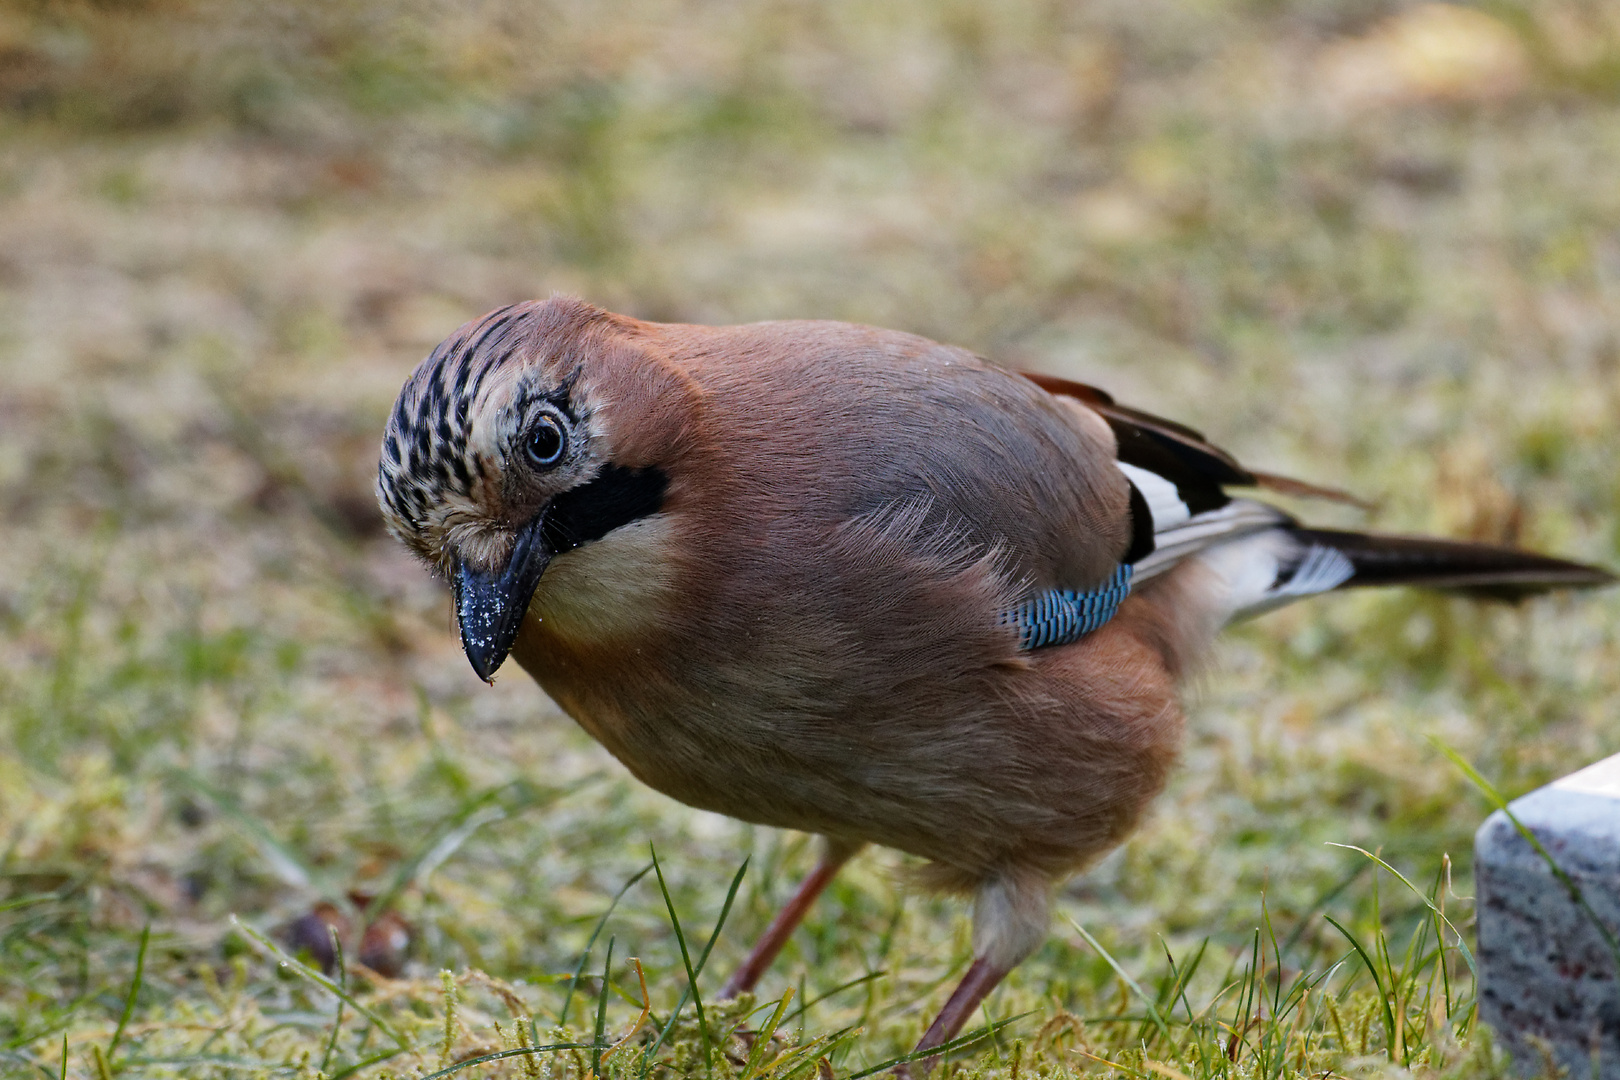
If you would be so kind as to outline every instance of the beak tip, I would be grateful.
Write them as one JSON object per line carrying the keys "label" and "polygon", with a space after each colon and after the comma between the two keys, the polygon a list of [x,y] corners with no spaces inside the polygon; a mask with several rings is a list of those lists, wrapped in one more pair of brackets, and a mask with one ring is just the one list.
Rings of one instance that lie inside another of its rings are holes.
{"label": "beak tip", "polygon": [[493,685],[494,676],[505,660],[507,655],[506,650],[482,647],[478,644],[464,640],[464,651],[477,677],[487,684]]}

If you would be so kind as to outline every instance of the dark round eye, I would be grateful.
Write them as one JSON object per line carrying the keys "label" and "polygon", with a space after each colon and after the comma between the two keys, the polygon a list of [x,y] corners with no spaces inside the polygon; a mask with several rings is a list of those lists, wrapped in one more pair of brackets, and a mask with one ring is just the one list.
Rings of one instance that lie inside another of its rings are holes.
{"label": "dark round eye", "polygon": [[548,415],[542,417],[535,423],[528,436],[526,449],[529,457],[536,466],[547,468],[554,466],[560,461],[566,449],[567,440],[564,430],[556,419]]}

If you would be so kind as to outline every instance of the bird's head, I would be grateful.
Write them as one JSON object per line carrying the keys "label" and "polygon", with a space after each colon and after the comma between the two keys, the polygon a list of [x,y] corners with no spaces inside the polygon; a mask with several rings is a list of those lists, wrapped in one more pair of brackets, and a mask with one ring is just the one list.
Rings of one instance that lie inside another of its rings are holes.
{"label": "bird's head", "polygon": [[516,641],[534,593],[551,559],[661,509],[669,480],[665,467],[684,439],[698,395],[682,371],[663,356],[649,336],[653,328],[565,297],[502,308],[461,327],[420,364],[402,389],[384,435],[377,493],[390,530],[451,583],[465,653],[481,679],[490,680]]}

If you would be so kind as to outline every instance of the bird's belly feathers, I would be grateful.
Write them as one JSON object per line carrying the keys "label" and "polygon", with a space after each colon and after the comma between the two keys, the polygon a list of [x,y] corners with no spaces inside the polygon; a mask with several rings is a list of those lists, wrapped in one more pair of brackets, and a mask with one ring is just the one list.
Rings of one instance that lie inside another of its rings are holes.
{"label": "bird's belly feathers", "polygon": [[921,591],[953,597],[957,607],[899,625],[850,617],[879,609],[807,590],[783,603],[762,587],[754,606],[787,614],[759,622],[757,632],[718,622],[714,606],[687,594],[670,552],[671,518],[661,515],[627,527],[558,559],[548,568],[513,656],[573,718],[647,784],[685,803],[754,822],[885,844],[970,872],[1011,860],[1071,867],[1112,843],[1154,791],[1173,750],[1179,717],[1167,679],[1150,687],[1109,685],[1119,648],[1140,649],[1127,625],[1098,632],[1077,645],[1020,654],[1015,632],[994,619],[1006,586],[987,562],[933,562],[935,579],[922,574],[914,584]]}

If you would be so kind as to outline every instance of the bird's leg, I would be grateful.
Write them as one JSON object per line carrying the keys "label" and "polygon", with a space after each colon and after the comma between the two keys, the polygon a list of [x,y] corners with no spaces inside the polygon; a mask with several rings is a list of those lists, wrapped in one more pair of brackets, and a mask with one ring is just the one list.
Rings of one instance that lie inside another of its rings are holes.
{"label": "bird's leg", "polygon": [[[974,959],[965,975],[917,1045],[917,1053],[943,1045],[955,1037],[989,994],[1018,964],[1038,947],[1047,932],[1050,884],[1041,876],[1001,875],[985,882],[976,894],[973,933]],[[914,1060],[916,1074],[925,1077],[938,1060],[937,1055]],[[903,1064],[894,1071],[901,1076],[913,1075]]]}
{"label": "bird's leg", "polygon": [[721,993],[721,1000],[728,1000],[751,990],[779,953],[814,901],[824,890],[840,869],[864,845],[822,837],[822,858],[756,943],[747,959],[728,981]]}

